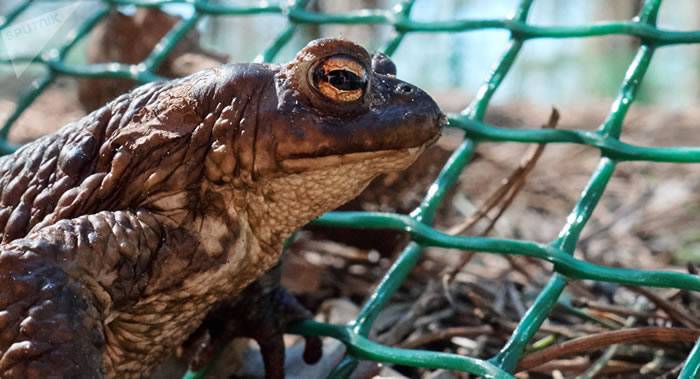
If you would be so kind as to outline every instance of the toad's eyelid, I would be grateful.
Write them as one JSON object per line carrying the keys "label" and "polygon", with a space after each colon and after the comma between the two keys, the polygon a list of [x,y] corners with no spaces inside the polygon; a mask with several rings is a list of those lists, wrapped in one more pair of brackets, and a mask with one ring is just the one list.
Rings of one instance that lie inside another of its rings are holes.
{"label": "toad's eyelid", "polygon": [[335,70],[345,70],[351,72],[356,75],[364,79],[366,76],[366,69],[358,62],[354,59],[349,57],[343,56],[332,56],[323,62],[322,67],[324,73],[328,73]]}

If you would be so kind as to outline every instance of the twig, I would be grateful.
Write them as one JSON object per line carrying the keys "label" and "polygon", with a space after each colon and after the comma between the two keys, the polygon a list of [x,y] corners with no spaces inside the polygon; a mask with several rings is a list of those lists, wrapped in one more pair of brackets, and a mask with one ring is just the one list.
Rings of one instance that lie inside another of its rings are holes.
{"label": "twig", "polygon": [[607,304],[587,299],[575,299],[572,304],[579,307],[583,307],[602,312],[611,313],[616,314],[622,316],[633,316],[644,319],[659,318],[659,316],[647,312],[630,309],[626,307],[619,306]]}
{"label": "twig", "polygon": [[410,349],[417,348],[432,343],[441,341],[455,337],[471,337],[493,333],[493,328],[489,325],[480,325],[482,326],[462,327],[452,327],[439,330],[430,333],[424,334],[420,336],[406,341],[400,344],[399,347]]}
{"label": "twig", "polygon": [[[447,234],[460,234],[472,227],[482,219],[506,197],[512,198],[522,187],[525,181],[526,176],[532,171],[543,152],[547,144],[539,144],[530,149],[517,168],[512,172],[508,178],[504,179],[500,187],[495,190],[475,213],[461,223],[448,229]],[[559,120],[559,113],[557,109],[553,108],[548,121],[542,128],[547,129],[555,128]],[[513,191],[515,193],[508,197]]]}
{"label": "twig", "polygon": [[[432,343],[438,342],[449,339],[453,337],[470,337],[490,334],[494,334],[494,328],[490,325],[485,324],[480,326],[452,327],[438,330],[412,338],[398,345],[403,348],[417,348]],[[549,325],[543,325],[539,332],[546,333],[552,333],[573,339],[575,335],[567,328]],[[517,323],[509,322],[504,322],[502,326],[506,331],[511,332],[515,329]]]}
{"label": "twig", "polygon": [[594,237],[607,231],[619,223],[620,220],[630,216],[643,209],[645,204],[646,205],[653,194],[652,189],[647,189],[630,204],[615,211],[610,220],[584,236],[580,239],[579,244],[588,244]]}
{"label": "twig", "polygon": [[[548,362],[529,371],[538,373],[549,374],[556,370],[563,371],[574,374],[583,371],[590,366],[590,362],[586,359],[580,358],[582,359],[572,359],[556,360]],[[638,371],[641,365],[641,364],[627,362],[623,361],[611,360],[608,365],[599,373],[602,375],[610,375],[623,373],[633,371]]]}
{"label": "twig", "polygon": [[415,326],[416,320],[427,312],[432,302],[440,295],[439,290],[440,286],[433,282],[429,282],[423,294],[415,301],[407,312],[401,317],[384,333],[378,336],[378,340],[383,343],[391,345],[396,344],[405,338]]}
{"label": "twig", "polygon": [[517,290],[514,285],[510,280],[506,282],[507,289],[507,293],[520,319],[523,317],[526,312],[526,309],[521,299]]}
{"label": "twig", "polygon": [[[591,379],[598,375],[609,363],[609,362],[615,355],[620,347],[620,344],[615,344],[608,347],[604,353],[588,368],[575,379]],[[632,327],[637,320],[636,316],[630,316],[626,319],[624,324],[626,328]],[[639,297],[634,306],[634,310],[641,310],[642,306]]]}
{"label": "twig", "polygon": [[685,312],[680,308],[674,304],[669,302],[652,292],[642,287],[624,286],[631,291],[644,296],[656,305],[660,309],[664,311],[671,319],[689,328],[700,328],[700,321]]}
{"label": "twig", "polygon": [[[494,208],[500,204],[500,207],[496,215],[490,220],[488,226],[479,234],[487,235],[493,228],[498,220],[512,203],[516,196],[524,186],[527,176],[534,168],[545,148],[547,144],[538,144],[530,149],[518,166],[488,198],[474,214],[461,223],[450,228],[446,232],[447,234],[454,235],[460,234],[471,228],[488,215]],[[446,277],[453,277],[455,273],[461,271],[469,262],[474,254],[466,253],[457,265],[445,272]],[[547,129],[556,128],[560,115],[557,109],[553,108],[548,121],[542,128]],[[506,256],[510,264],[514,267],[518,266],[515,260],[510,257]],[[532,279],[530,274],[523,270],[521,271],[529,280]]]}
{"label": "twig", "polygon": [[517,372],[525,371],[543,364],[549,361],[565,356],[593,351],[615,344],[624,343],[647,344],[652,345],[660,343],[694,343],[700,336],[700,329],[655,327],[635,328],[603,332],[570,340],[530,354],[524,357],[518,365]]}

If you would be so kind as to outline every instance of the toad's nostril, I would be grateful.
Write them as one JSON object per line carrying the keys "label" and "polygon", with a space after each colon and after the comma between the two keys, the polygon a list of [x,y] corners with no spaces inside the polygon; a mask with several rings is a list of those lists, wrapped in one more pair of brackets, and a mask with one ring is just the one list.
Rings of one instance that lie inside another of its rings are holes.
{"label": "toad's nostril", "polygon": [[444,113],[440,112],[440,114],[438,118],[438,123],[440,127],[445,127],[449,124],[449,120],[447,116]]}
{"label": "toad's nostril", "polygon": [[409,95],[413,94],[414,90],[414,87],[410,85],[405,83],[401,83],[397,88],[397,92],[400,94],[405,95]]}

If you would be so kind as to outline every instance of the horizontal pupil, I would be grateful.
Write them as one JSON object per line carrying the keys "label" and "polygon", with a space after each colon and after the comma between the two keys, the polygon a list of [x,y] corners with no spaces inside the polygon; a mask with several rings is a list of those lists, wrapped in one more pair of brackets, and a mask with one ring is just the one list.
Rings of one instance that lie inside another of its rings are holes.
{"label": "horizontal pupil", "polygon": [[365,83],[362,78],[351,72],[346,70],[334,70],[326,73],[326,81],[332,85],[336,88],[340,90],[348,91],[360,89],[364,88]]}

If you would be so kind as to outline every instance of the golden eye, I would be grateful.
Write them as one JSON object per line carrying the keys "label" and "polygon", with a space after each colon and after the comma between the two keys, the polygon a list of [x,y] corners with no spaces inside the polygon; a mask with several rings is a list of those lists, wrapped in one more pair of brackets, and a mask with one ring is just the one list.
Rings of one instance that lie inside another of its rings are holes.
{"label": "golden eye", "polygon": [[334,101],[347,102],[355,101],[361,98],[366,90],[367,82],[366,70],[358,61],[351,57],[342,55],[337,55],[329,58],[324,61],[316,67],[313,73],[313,80],[314,84],[321,94]]}

